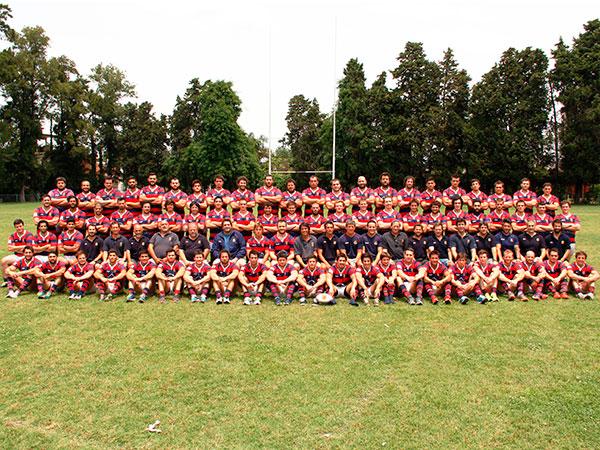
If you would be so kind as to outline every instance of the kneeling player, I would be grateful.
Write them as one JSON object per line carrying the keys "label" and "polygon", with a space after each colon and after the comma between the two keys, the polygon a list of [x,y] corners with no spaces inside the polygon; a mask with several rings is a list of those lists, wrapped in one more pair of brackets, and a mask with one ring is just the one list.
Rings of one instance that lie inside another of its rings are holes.
{"label": "kneeling player", "polygon": [[55,291],[63,286],[63,276],[66,270],[66,264],[58,259],[56,251],[49,251],[47,257],[47,261],[41,264],[36,275],[38,286],[38,297],[44,299],[48,299]]}
{"label": "kneeling player", "polygon": [[253,303],[256,305],[260,305],[264,289],[264,285],[267,275],[268,269],[264,263],[259,261],[260,257],[259,251],[251,250],[248,254],[248,263],[240,270],[239,277],[239,281],[243,291],[244,301],[244,305],[249,305]]}
{"label": "kneeling player", "polygon": [[211,275],[212,268],[205,260],[203,252],[199,251],[195,253],[193,262],[189,265],[187,267],[183,277],[183,280],[186,284],[191,297],[191,303],[201,302],[205,303],[210,289]]}
{"label": "kneeling player", "polygon": [[[424,283],[424,288],[431,300],[432,304],[437,304],[438,300],[437,296],[445,292],[446,286],[451,278],[448,268],[440,261],[440,256],[438,250],[434,250],[429,253],[429,261],[421,266],[420,270]],[[447,305],[452,302],[449,296],[445,296],[444,301]]]}
{"label": "kneeling player", "polygon": [[552,293],[555,298],[568,298],[568,292],[567,267],[564,262],[559,260],[559,251],[555,248],[553,248],[548,251],[548,259],[543,264],[545,272],[544,293]]}
{"label": "kneeling player", "polygon": [[36,278],[41,263],[38,259],[34,257],[34,251],[32,247],[28,245],[23,248],[23,257],[17,260],[6,269],[6,277],[8,288],[7,298],[17,298],[21,292],[33,287],[32,284]]}
{"label": "kneeling player", "polygon": [[587,254],[583,251],[577,251],[575,254],[575,262],[570,267],[568,271],[568,276],[571,281],[572,288],[578,297],[582,299],[593,299],[595,291],[595,282],[600,278],[600,274],[591,265],[587,264]]}
{"label": "kneeling player", "polygon": [[[317,257],[313,255],[308,258],[306,266],[301,270],[299,271],[297,279],[298,290],[301,304],[306,304],[306,297],[314,297],[318,294],[323,292],[326,282],[326,276],[324,271],[317,265]],[[316,298],[313,303],[318,304]]]}
{"label": "kneeling player", "polygon": [[396,266],[392,262],[389,254],[384,251],[381,256],[379,264],[377,266],[378,270],[383,274],[383,283],[381,289],[381,295],[383,298],[385,304],[394,304],[395,281],[397,276]]}
{"label": "kneeling player", "polygon": [[179,296],[181,291],[183,280],[183,275],[185,272],[185,266],[182,262],[177,260],[176,254],[175,250],[169,250],[166,254],[166,258],[161,261],[158,265],[155,273],[157,280],[159,295],[159,303],[165,303],[165,295],[171,293],[174,302],[178,302],[180,298]]}
{"label": "kneeling player", "polygon": [[517,295],[521,301],[527,301],[527,297],[523,294],[523,287],[524,271],[519,262],[514,260],[514,252],[510,249],[504,249],[502,260],[498,266],[500,273],[498,278],[500,285],[501,291],[507,295],[509,301],[513,301]]}
{"label": "kneeling player", "polygon": [[459,302],[464,305],[468,302],[470,293],[474,293],[477,297],[478,303],[483,304],[487,302],[487,298],[482,293],[479,283],[479,278],[472,265],[467,263],[466,253],[458,253],[456,262],[451,266],[450,271],[451,279],[446,288],[446,296],[451,295],[453,290],[459,299]]}
{"label": "kneeling player", "polygon": [[219,254],[219,262],[213,265],[213,270],[210,272],[216,297],[216,304],[230,304],[230,298],[235,286],[236,279],[238,278],[239,270],[238,266],[231,261],[230,253],[226,250],[222,250]]}
{"label": "kneeling player", "polygon": [[358,294],[363,300],[366,305],[369,305],[369,299],[373,297],[373,302],[375,306],[379,306],[379,298],[381,294],[381,288],[384,282],[384,276],[375,265],[372,264],[372,257],[368,254],[363,254],[361,258],[361,263],[356,270],[356,280],[358,288]]}
{"label": "kneeling player", "polygon": [[93,283],[93,277],[95,269],[94,265],[87,262],[86,255],[83,251],[79,251],[76,256],[76,261],[64,274],[66,284],[70,294],[68,298],[75,300],[80,300],[90,288]]}
{"label": "kneeling player", "polygon": [[98,267],[94,275],[96,279],[96,289],[100,296],[100,301],[109,301],[122,290],[123,286],[122,280],[126,277],[126,267],[119,261],[117,252],[111,249],[108,253],[108,259]]}
{"label": "kneeling player", "polygon": [[[415,254],[414,249],[410,248],[404,251],[404,257],[396,265],[397,280],[399,288],[402,293],[407,299],[409,305],[422,305],[423,281],[423,275],[420,270],[420,265],[415,258]],[[414,293],[416,296],[416,300],[413,295]]]}
{"label": "kneeling player", "polygon": [[534,251],[530,250],[525,253],[525,260],[521,264],[524,271],[523,288],[523,294],[526,294],[528,288],[533,292],[532,299],[538,301],[543,298],[547,298],[547,295],[542,293],[545,276],[545,271],[542,263],[536,260],[536,256]]}
{"label": "kneeling player", "polygon": [[290,262],[288,262],[288,253],[285,251],[281,251],[277,253],[277,262],[271,266],[267,274],[267,279],[270,284],[270,289],[274,297],[276,306],[281,305],[281,296],[286,296],[284,304],[288,305],[292,303],[292,296],[296,288],[295,280],[297,279],[297,271],[294,265]]}
{"label": "kneeling player", "polygon": [[487,300],[490,301],[498,301],[497,290],[498,279],[500,272],[495,262],[489,258],[489,254],[484,248],[478,251],[478,260],[472,265],[479,279],[479,285]]}
{"label": "kneeling player", "polygon": [[138,256],[138,262],[132,265],[127,274],[128,286],[129,294],[126,301],[130,302],[135,301],[135,295],[136,291],[141,293],[139,300],[140,303],[144,303],[147,299],[153,287],[153,282],[156,271],[156,266],[154,262],[150,257],[149,253],[144,250]]}
{"label": "kneeling player", "polygon": [[354,269],[348,263],[347,257],[344,255],[337,255],[336,262],[328,271],[326,277],[326,282],[329,289],[329,294],[334,298],[342,296],[350,297],[349,305],[358,306],[356,299],[357,294],[356,289],[356,277]]}

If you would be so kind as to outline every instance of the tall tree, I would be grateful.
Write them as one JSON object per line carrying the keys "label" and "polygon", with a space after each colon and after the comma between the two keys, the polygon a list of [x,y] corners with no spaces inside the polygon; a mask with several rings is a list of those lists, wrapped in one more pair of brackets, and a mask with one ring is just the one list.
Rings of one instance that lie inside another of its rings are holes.
{"label": "tall tree", "polygon": [[0,3],[0,39],[5,38],[9,40],[12,39],[14,32],[8,23],[8,22],[12,17],[12,10],[8,5]]}
{"label": "tall tree", "polygon": [[119,176],[122,168],[122,153],[117,145],[119,128],[124,112],[123,102],[126,98],[135,96],[135,86],[127,80],[125,74],[118,68],[112,65],[104,65],[100,64],[93,68],[90,77],[92,88],[90,95],[90,101],[91,121],[95,130],[92,145],[92,160],[94,168],[97,160],[100,173],[98,174],[99,178],[105,173]]}
{"label": "tall tree", "polygon": [[557,100],[562,104],[561,113],[560,141],[561,145],[563,178],[567,182],[576,183],[576,196],[581,199],[583,183],[596,183],[600,177],[600,161],[598,157],[598,144],[600,140],[600,20],[596,19],[584,24],[584,32],[574,39],[571,49],[561,39],[553,52],[555,63],[551,78],[558,93]]}
{"label": "tall tree", "polygon": [[200,125],[200,96],[201,84],[197,78],[193,78],[190,82],[188,87],[183,97],[177,96],[176,103],[173,113],[170,119],[169,131],[171,148],[173,152],[177,152],[182,149],[188,147],[199,133]]}
{"label": "tall tree", "polygon": [[547,83],[547,74],[548,60],[542,50],[529,48],[519,51],[511,47],[503,53],[500,60],[473,88],[471,107],[472,121],[472,145],[470,162],[472,174],[481,177],[490,186],[495,179],[513,180],[513,189],[524,174],[538,180],[547,176],[549,157],[545,139],[549,110]]}

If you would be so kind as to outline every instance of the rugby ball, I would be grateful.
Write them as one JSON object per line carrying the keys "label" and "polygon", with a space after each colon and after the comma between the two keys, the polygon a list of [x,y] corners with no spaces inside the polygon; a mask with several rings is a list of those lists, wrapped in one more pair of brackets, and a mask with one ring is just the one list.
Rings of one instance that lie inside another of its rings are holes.
{"label": "rugby ball", "polygon": [[318,293],[315,297],[316,302],[319,304],[329,304],[334,300],[332,296],[327,293]]}

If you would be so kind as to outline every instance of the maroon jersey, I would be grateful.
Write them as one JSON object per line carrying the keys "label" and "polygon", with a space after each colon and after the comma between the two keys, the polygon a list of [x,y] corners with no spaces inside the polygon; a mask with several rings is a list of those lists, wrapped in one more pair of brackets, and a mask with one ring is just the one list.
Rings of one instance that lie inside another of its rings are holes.
{"label": "maroon jersey", "polygon": [[507,266],[504,262],[505,261],[501,261],[498,265],[500,271],[504,276],[510,280],[512,280],[522,268],[521,264],[520,263],[516,261],[512,261],[510,265]]}
{"label": "maroon jersey", "polygon": [[529,264],[525,261],[520,263],[523,270],[527,272],[531,275],[534,276],[538,276],[541,271],[543,267],[543,266],[540,262],[536,261],[534,261],[530,264]]}
{"label": "maroon jersey", "polygon": [[372,212],[368,210],[363,213],[359,209],[352,214],[352,220],[358,224],[366,226],[369,221],[374,220],[375,217]]}
{"label": "maroon jersey", "polygon": [[[373,190],[373,193],[374,197],[379,198],[382,200],[388,197],[394,199],[398,196],[398,192],[393,188],[388,186],[387,188],[384,188],[380,186],[379,187]],[[377,212],[383,210],[383,206],[377,208]]]}
{"label": "maroon jersey", "polygon": [[[282,220],[284,220],[288,226],[300,225],[300,224],[304,222],[304,219],[299,213],[295,212],[297,213],[291,214],[287,213],[282,216]],[[296,235],[300,232],[296,231],[295,233]]]}
{"label": "maroon jersey", "polygon": [[454,279],[464,284],[468,283],[474,271],[472,265],[467,264],[462,268],[459,267],[458,264],[453,264],[450,269]]}
{"label": "maroon jersey", "polygon": [[546,272],[549,276],[553,278],[557,278],[562,272],[562,271],[566,269],[566,265],[562,262],[558,261],[553,265],[547,260],[543,262],[543,266]]}
{"label": "maroon jersey", "polygon": [[237,268],[234,263],[233,264],[230,260],[226,265],[221,262],[218,263],[213,265],[213,269],[214,269],[218,277],[222,277],[220,278],[226,277],[232,274]]}
{"label": "maroon jersey", "polygon": [[[187,201],[190,205],[195,202],[199,205],[204,202],[206,201],[206,196],[204,193],[200,192],[201,193],[192,193],[188,195]],[[200,212],[201,213],[205,214],[207,209],[208,208],[204,207],[199,206]]]}
{"label": "maroon jersey", "polygon": [[[73,233],[68,233],[68,231],[63,232],[59,235],[58,240],[58,245],[71,246],[82,242],[84,238],[83,234],[78,231],[74,230]],[[71,256],[77,253],[74,251],[67,251],[63,254]]]}
{"label": "maroon jersey", "polygon": [[127,209],[135,216],[139,215],[141,212],[141,206],[132,207],[131,204],[134,203],[139,203],[139,198],[141,193],[140,189],[136,188],[135,190],[128,189],[122,194],[125,200]]}
{"label": "maroon jersey", "polygon": [[[247,212],[243,215],[239,212],[235,212],[237,213],[233,214],[232,221],[236,224],[245,226],[249,225],[256,220],[255,216],[251,213]],[[239,230],[247,241],[252,234],[252,230]]]}
{"label": "maroon jersey", "polygon": [[60,199],[66,199],[71,196],[75,195],[73,191],[70,189],[66,188],[62,190],[60,190],[56,188],[55,188],[48,192],[48,194],[53,200]]}
{"label": "maroon jersey", "polygon": [[576,262],[570,265],[570,270],[575,274],[579,276],[584,277],[586,278],[590,276],[594,270],[594,268],[590,265],[586,263],[582,266],[579,266]]}
{"label": "maroon jersey", "polygon": [[257,282],[264,272],[268,270],[264,264],[259,262],[254,268],[249,262],[244,266],[242,270],[246,278],[249,282],[253,283]]}
{"label": "maroon jersey", "polygon": [[105,262],[101,264],[100,269],[101,272],[104,277],[110,279],[114,278],[125,270],[125,266],[118,261],[113,264],[112,265],[109,261],[105,261]]}
{"label": "maroon jersey", "polygon": [[277,232],[271,239],[273,243],[273,249],[276,255],[281,251],[285,251],[289,254],[293,250],[294,244],[294,239],[288,232],[283,235],[279,235]]}
{"label": "maroon jersey", "polygon": [[384,266],[380,261],[377,266],[378,270],[387,278],[389,278],[392,274],[395,269],[396,268],[394,264],[390,262],[387,266]]}
{"label": "maroon jersey", "polygon": [[460,188],[455,189],[451,187],[447,187],[442,193],[442,196],[453,200],[456,199],[466,196],[466,191],[462,188],[458,187]]}
{"label": "maroon jersey", "polygon": [[429,225],[427,226],[429,227],[433,227],[436,223],[440,223],[444,225],[446,225],[448,220],[445,215],[444,216],[441,212],[436,215],[434,215],[431,213],[425,214],[422,218],[422,223]]}
{"label": "maroon jersey", "polygon": [[[123,197],[123,193],[114,188],[110,190],[102,189],[96,193],[96,197],[106,201],[107,200],[116,200],[121,197]],[[118,208],[114,207],[104,207],[103,214],[109,217]]]}
{"label": "maroon jersey", "polygon": [[424,265],[426,272],[426,276],[430,279],[435,281],[439,281],[444,279],[447,268],[443,263],[439,262],[437,266],[434,267],[430,262],[426,262]]}
{"label": "maroon jersey", "polygon": [[75,264],[68,269],[68,272],[74,276],[79,278],[91,271],[93,272],[94,270],[94,265],[86,262],[83,266],[78,263]]}
{"label": "maroon jersey", "polygon": [[442,193],[436,190],[430,191],[426,190],[420,193],[420,200],[421,202],[425,202],[427,206],[423,209],[425,210],[429,210],[431,206],[432,203],[437,200],[438,200],[439,202],[442,197]]}
{"label": "maroon jersey", "polygon": [[[117,222],[120,226],[124,225],[128,222],[132,222],[134,218],[134,216],[132,212],[128,211],[121,212],[118,210],[111,214],[110,219],[111,222]],[[131,236],[131,229],[129,232],[123,234]]]}
{"label": "maroon jersey", "polygon": [[488,224],[488,219],[486,215],[482,212],[481,212],[477,214],[475,213],[471,213],[467,214],[466,219],[467,220],[469,224],[478,225],[480,225],[484,223]]}
{"label": "maroon jersey", "polygon": [[[366,187],[362,189],[358,187],[354,187],[351,191],[350,194],[351,198],[353,196],[359,199],[359,201],[363,199],[368,200],[368,198],[373,196],[373,189]],[[357,203],[356,205],[353,205],[352,210],[355,211],[359,211],[359,207]]]}
{"label": "maroon jersey", "polygon": [[[547,197],[544,195],[540,195],[537,199],[538,205],[540,205],[559,204],[560,200],[555,196],[551,194],[551,195]],[[555,215],[555,210],[547,210],[547,215],[548,213],[551,217]]]}
{"label": "maroon jersey", "polygon": [[184,265],[179,261],[177,260],[172,263],[168,262],[167,260],[163,260],[158,264],[158,268],[160,268],[165,276],[170,277],[174,277]]}
{"label": "maroon jersey", "polygon": [[157,217],[153,214],[151,213],[147,215],[141,214],[134,218],[133,221],[134,224],[147,225],[157,222]]}
{"label": "maroon jersey", "polygon": [[[417,189],[413,188],[409,190],[405,188],[403,188],[398,191],[398,198],[402,201],[406,202],[414,199],[419,200],[421,195]],[[410,211],[410,207],[411,206],[407,205],[400,208],[400,213],[405,214]]]}
{"label": "maroon jersey", "polygon": [[517,226],[525,226],[527,225],[527,221],[531,219],[531,216],[525,213],[522,215],[517,214],[519,213],[514,213],[510,218],[512,223],[516,225]]}
{"label": "maroon jersey", "polygon": [[230,219],[231,217],[230,213],[225,209],[223,207],[221,210],[211,209],[207,214],[207,219],[209,219],[214,222],[221,223],[225,219]]}
{"label": "maroon jersey", "polygon": [[[561,213],[556,215],[556,219],[560,220],[564,226],[564,224],[579,224],[580,222],[579,218],[575,215],[570,213],[567,215]],[[574,232],[568,230],[564,230],[567,234],[572,233]]]}
{"label": "maroon jersey", "polygon": [[206,277],[207,273],[213,268],[205,261],[199,266],[195,263],[189,265],[186,269],[187,274],[195,281],[198,281]]}
{"label": "maroon jersey", "polygon": [[332,282],[334,285],[339,287],[346,286],[352,282],[352,276],[355,272],[353,268],[349,265],[345,265],[341,270],[336,263],[333,266],[329,268],[328,272],[332,275]]}
{"label": "maroon jersey", "polygon": [[[168,200],[172,200],[175,202],[177,202],[181,200],[187,200],[188,196],[186,193],[181,190],[179,190],[175,191],[171,189],[164,194],[163,198],[165,201]],[[175,205],[174,211],[182,215],[184,214],[184,211],[185,207],[182,208]]]}
{"label": "maroon jersey", "polygon": [[42,273],[46,275],[52,273],[53,273],[66,267],[65,263],[59,260],[58,260],[54,263],[56,264],[51,264],[51,263],[47,261],[41,264],[40,269]]}
{"label": "maroon jersey", "polygon": [[145,264],[140,263],[142,262],[138,262],[133,266],[134,274],[137,278],[140,278],[146,276],[152,270],[156,268],[154,261],[150,260]]}
{"label": "maroon jersey", "polygon": [[532,219],[536,222],[536,225],[541,226],[550,226],[553,220],[552,216],[548,214],[540,215],[539,213],[535,213],[537,214],[532,215]]}
{"label": "maroon jersey", "polygon": [[423,217],[419,214],[414,215],[414,216],[410,213],[408,213],[404,215],[403,219],[403,223],[409,226],[413,227],[417,224],[419,224],[423,223]]}
{"label": "maroon jersey", "polygon": [[[534,192],[530,190],[526,191],[519,190],[513,194],[513,201],[515,204],[520,200],[527,202],[534,200],[537,200],[537,194]],[[530,214],[533,213],[532,208],[528,206],[527,206],[525,211]]]}
{"label": "maroon jersey", "polygon": [[282,201],[286,203],[291,201],[295,203],[297,200],[301,200],[302,198],[302,193],[296,190],[292,192],[291,192],[287,190],[282,192]]}
{"label": "maroon jersey", "polygon": [[[48,232],[44,235],[43,235],[38,232],[34,239],[34,246],[39,247],[44,246],[49,244],[56,250],[57,244],[58,246],[58,241],[57,237],[54,233]],[[48,255],[49,251],[44,251],[37,254],[41,255],[45,255],[44,256]]]}
{"label": "maroon jersey", "polygon": [[[78,200],[80,204],[84,202],[92,202],[96,199],[96,194],[90,191],[86,192],[81,192],[76,195],[76,197]],[[86,219],[90,217],[94,214],[93,211],[93,207],[89,206],[84,208],[80,206],[81,211],[82,210],[85,215]]]}
{"label": "maroon jersey", "polygon": [[324,274],[323,270],[317,266],[312,272],[307,265],[300,272],[308,285],[314,285],[318,282],[320,277]]}
{"label": "maroon jersey", "polygon": [[176,212],[169,213],[165,212],[158,217],[159,222],[162,221],[167,221],[170,226],[177,225],[181,225],[183,224],[183,220],[181,215]]}
{"label": "maroon jersey", "polygon": [[110,219],[107,217],[103,215],[99,217],[94,215],[86,220],[86,227],[90,225],[103,226],[110,226]]}
{"label": "maroon jersey", "polygon": [[488,261],[487,263],[484,267],[479,260],[474,263],[474,268],[476,268],[480,270],[484,275],[484,276],[489,277],[497,266],[493,261],[489,260]]}
{"label": "maroon jersey", "polygon": [[316,216],[312,215],[306,216],[306,217],[304,221],[308,224],[312,232],[314,229],[319,228],[327,222],[326,218],[320,214]]}
{"label": "maroon jersey", "polygon": [[[48,210],[44,209],[44,207],[39,207],[34,210],[33,217],[42,220],[49,221],[61,216],[60,215],[60,211],[55,207],[51,206]],[[50,228],[53,228],[55,226],[49,225]]]}
{"label": "maroon jersey", "polygon": [[[282,191],[278,188],[276,186],[272,186],[269,188],[262,186],[255,191],[255,196],[258,195],[270,197],[276,197],[282,195]],[[279,205],[273,202],[272,207],[272,212],[276,215],[279,209]],[[258,213],[261,215],[264,209],[264,205],[260,204],[258,208]]]}
{"label": "maroon jersey", "polygon": [[222,188],[220,189],[212,188],[207,191],[206,196],[213,199],[217,197],[220,197],[224,199],[231,196],[231,192],[229,190]]}
{"label": "maroon jersey", "polygon": [[273,245],[272,241],[264,236],[263,235],[259,241],[256,237],[252,236],[248,240],[246,244],[247,250],[253,250],[259,253],[259,258],[264,258],[267,252],[272,250]]}
{"label": "maroon jersey", "polygon": [[77,208],[73,211],[69,209],[62,211],[59,218],[59,222],[67,222],[67,220],[71,218],[75,220],[76,222],[81,219],[85,220],[87,218],[85,213],[81,210]]}
{"label": "maroon jersey", "polygon": [[259,223],[264,226],[277,226],[277,224],[279,220],[278,216],[274,214],[270,214],[269,216],[263,214],[258,216],[257,221]]}
{"label": "maroon jersey", "polygon": [[[33,246],[35,242],[35,238],[33,234],[28,231],[24,231],[24,233],[20,235],[16,232],[10,235],[8,239],[8,244],[22,248],[28,245]],[[22,251],[15,251],[15,255],[19,256],[23,256]]]}
{"label": "maroon jersey", "polygon": [[406,275],[412,277],[416,276],[418,273],[420,268],[420,264],[415,260],[409,263],[403,259],[396,264],[397,271],[401,272]]}
{"label": "maroon jersey", "polygon": [[501,226],[503,222],[506,218],[510,220],[510,216],[508,212],[503,210],[502,213],[498,214],[497,210],[493,210],[490,214],[487,215],[487,219],[490,224],[494,225]]}
{"label": "maroon jersey", "polygon": [[273,265],[270,270],[278,281],[286,279],[290,277],[295,270],[296,270],[292,264],[288,263],[283,267],[278,264]]}
{"label": "maroon jersey", "polygon": [[203,214],[199,213],[195,215],[193,214],[189,214],[184,217],[183,222],[185,224],[196,223],[200,228],[200,226],[204,226],[206,222],[206,218]]}
{"label": "maroon jersey", "polygon": [[14,263],[13,265],[20,271],[30,270],[30,269],[41,266],[42,263],[36,258],[34,257],[29,260],[23,257]]}
{"label": "maroon jersey", "polygon": [[458,219],[463,219],[467,220],[467,214],[465,211],[461,210],[457,212],[458,211],[452,210],[450,210],[446,212],[446,217],[447,221],[451,223],[455,227]]}
{"label": "maroon jersey", "polygon": [[337,201],[344,201],[349,200],[350,196],[349,194],[345,192],[340,190],[341,191],[337,192],[332,191],[326,194],[325,199],[326,197],[326,201],[336,202]]}
{"label": "maroon jersey", "polygon": [[512,198],[510,195],[506,194],[499,194],[493,193],[488,196],[488,201],[496,203],[498,199],[502,199],[504,202],[504,209],[507,209],[506,204],[510,202],[512,202]]}
{"label": "maroon jersey", "polygon": [[377,280],[379,274],[381,273],[377,266],[372,265],[368,270],[363,266],[357,268],[355,273],[361,274],[362,277],[366,286],[369,287],[373,286]]}
{"label": "maroon jersey", "polygon": [[[313,190],[313,189],[309,187],[302,192],[302,195],[312,200],[320,200],[326,198],[327,194],[325,190],[319,187]],[[307,208],[307,212],[310,213],[310,208]]]}
{"label": "maroon jersey", "polygon": [[384,209],[377,213],[376,219],[386,224],[390,224],[395,221],[402,221],[402,217],[401,217],[400,213],[396,212],[395,210],[387,211]]}
{"label": "maroon jersey", "polygon": [[483,202],[487,201],[488,197],[484,192],[480,191],[478,192],[470,191],[470,192],[466,194],[472,201],[478,200],[483,203]]}
{"label": "maroon jersey", "polygon": [[234,201],[238,202],[241,200],[246,200],[247,202],[254,201],[255,201],[255,197],[254,193],[250,190],[246,189],[242,192],[239,188],[231,193],[231,197]]}
{"label": "maroon jersey", "polygon": [[[161,186],[156,185],[152,186],[148,185],[142,188],[140,195],[144,195],[147,199],[153,201],[159,197],[164,195],[165,191]],[[157,204],[151,203],[151,213],[157,215],[162,212],[162,204]]]}

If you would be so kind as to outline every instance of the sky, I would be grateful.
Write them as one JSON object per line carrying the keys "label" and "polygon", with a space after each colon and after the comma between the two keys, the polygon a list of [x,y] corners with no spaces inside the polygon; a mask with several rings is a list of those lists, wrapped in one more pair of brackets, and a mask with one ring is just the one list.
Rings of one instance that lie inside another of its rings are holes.
{"label": "sky", "polygon": [[223,0],[216,2],[171,0],[167,1],[102,0],[2,0],[13,9],[12,28],[38,25],[44,28],[51,40],[50,56],[66,55],[75,62],[81,74],[87,75],[97,63],[113,64],[125,72],[129,81],[136,85],[137,101],[151,101],[157,113],[171,114],[177,95],[183,95],[191,78],[231,81],[242,102],[243,111],[239,121],[245,131],[271,138],[271,147],[275,149],[286,131],[285,119],[289,98],[298,94],[317,99],[323,112],[331,112],[335,96],[335,84],[343,75],[343,69],[349,59],[356,58],[364,65],[368,86],[383,71],[388,71],[388,84],[393,85],[389,71],[396,67],[396,59],[408,41],[422,42],[429,59],[440,60],[445,49],[451,47],[460,66],[466,70],[475,82],[497,62],[502,52],[508,48],[539,47],[549,54],[561,35],[567,43],[583,31],[584,22],[600,17],[600,1],[531,0],[477,1],[427,0],[416,2],[378,0],[362,1],[350,0],[264,1]]}

